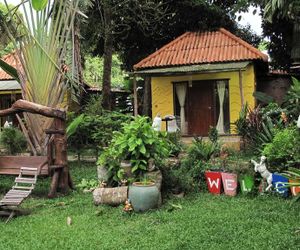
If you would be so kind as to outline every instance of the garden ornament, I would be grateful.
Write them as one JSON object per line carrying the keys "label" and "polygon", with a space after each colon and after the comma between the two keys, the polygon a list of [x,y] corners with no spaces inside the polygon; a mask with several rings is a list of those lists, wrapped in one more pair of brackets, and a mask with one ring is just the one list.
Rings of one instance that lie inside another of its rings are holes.
{"label": "garden ornament", "polygon": [[161,131],[161,128],[162,120],[159,113],[158,113],[154,119],[153,120],[152,128],[156,131]]}
{"label": "garden ornament", "polygon": [[299,115],[297,123],[297,127],[300,128],[300,115]]}
{"label": "garden ornament", "polygon": [[263,178],[267,180],[268,185],[265,191],[268,191],[272,186],[272,173],[268,171],[265,161],[266,161],[266,157],[265,156],[261,156],[261,158],[260,163],[255,162],[257,161],[251,160],[252,165],[253,164],[254,164],[254,168],[255,172],[259,172]]}
{"label": "garden ornament", "polygon": [[133,210],[133,208],[131,203],[129,199],[128,199],[125,201],[125,205],[123,209],[124,212],[132,212]]}

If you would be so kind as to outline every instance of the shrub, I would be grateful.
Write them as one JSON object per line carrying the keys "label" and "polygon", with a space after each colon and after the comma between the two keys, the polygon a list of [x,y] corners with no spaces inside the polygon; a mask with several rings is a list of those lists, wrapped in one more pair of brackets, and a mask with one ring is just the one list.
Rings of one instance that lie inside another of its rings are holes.
{"label": "shrub", "polygon": [[270,165],[272,169],[279,171],[287,169],[289,167],[300,166],[300,136],[299,132],[296,127],[289,127],[282,130],[277,130],[273,139],[272,142],[267,144],[264,148],[262,153],[266,156]]}
{"label": "shrub", "polygon": [[287,110],[287,114],[289,118],[290,121],[292,122],[296,121],[300,113],[300,81],[297,79],[293,77],[292,78],[292,84],[290,88],[285,97],[285,101],[284,101],[283,105]]}
{"label": "shrub", "polygon": [[7,149],[8,153],[13,155],[17,153],[19,153],[25,151],[27,146],[27,142],[25,137],[22,132],[18,129],[13,127],[6,127],[8,128],[3,128],[3,129],[0,135],[0,141],[3,146]]}
{"label": "shrub", "polygon": [[[280,119],[274,115],[278,112],[274,110],[279,107],[276,105],[271,105],[263,109],[259,106],[254,109],[250,109],[246,104],[242,109],[239,116],[238,120],[234,123],[236,127],[236,132],[243,137],[244,142],[246,143],[246,147],[255,152],[256,153],[260,153],[264,145],[272,141],[274,134],[274,128],[282,127],[282,121],[276,119]],[[272,112],[273,116],[274,117],[270,116]]]}
{"label": "shrub", "polygon": [[[111,141],[113,136],[113,132],[121,129],[123,123],[129,122],[133,117],[116,112],[112,112],[104,111],[102,115],[84,115],[81,121],[76,130],[68,139],[68,145],[70,149],[76,151],[79,156],[81,151],[89,148],[95,151],[96,156],[98,156],[98,152],[103,150],[103,148],[107,147]],[[69,121],[75,121],[74,117],[71,113]]]}
{"label": "shrub", "polygon": [[181,140],[181,136],[180,132],[176,132],[174,133],[168,133],[166,137],[168,143],[169,151],[169,155],[172,156],[176,156],[176,158],[183,149],[184,149],[184,145]]}
{"label": "shrub", "polygon": [[99,158],[98,164],[107,167],[109,171],[115,173],[112,175],[115,180],[122,178],[122,173],[120,168],[120,164],[115,164],[115,162],[119,162],[122,160],[130,160],[132,167],[132,172],[136,177],[142,177],[143,173],[147,170],[148,161],[153,158],[155,165],[160,165],[163,160],[167,157],[169,152],[166,139],[164,135],[153,130],[152,126],[147,117],[137,117],[128,124],[123,124],[121,132],[117,131],[114,132],[112,141],[109,146]]}

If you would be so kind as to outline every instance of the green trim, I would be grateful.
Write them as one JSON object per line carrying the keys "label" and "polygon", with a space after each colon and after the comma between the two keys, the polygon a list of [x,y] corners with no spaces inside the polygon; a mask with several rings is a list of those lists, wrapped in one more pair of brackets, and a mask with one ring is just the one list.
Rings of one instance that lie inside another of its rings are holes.
{"label": "green trim", "polygon": [[205,64],[195,65],[181,66],[164,68],[160,68],[148,69],[136,71],[134,72],[135,74],[148,75],[170,75],[179,74],[200,73],[207,73],[226,72],[230,71],[243,70],[252,62],[246,61],[242,62],[222,63]]}

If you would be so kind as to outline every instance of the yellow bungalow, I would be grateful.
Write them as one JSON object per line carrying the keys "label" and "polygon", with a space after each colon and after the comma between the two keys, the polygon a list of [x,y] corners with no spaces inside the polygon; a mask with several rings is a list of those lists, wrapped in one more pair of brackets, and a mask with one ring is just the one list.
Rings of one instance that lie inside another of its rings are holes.
{"label": "yellow bungalow", "polygon": [[152,117],[155,117],[158,113],[163,117],[169,115],[174,115],[183,135],[196,136],[206,136],[210,126],[215,126],[220,134],[234,134],[234,128],[233,124],[237,119],[242,106],[247,103],[250,107],[254,107],[255,101],[253,94],[256,88],[256,73],[258,68],[266,70],[268,65],[268,57],[252,46],[223,28],[212,32],[187,32],[147,57],[134,66],[135,74],[145,77],[149,77],[151,81]]}

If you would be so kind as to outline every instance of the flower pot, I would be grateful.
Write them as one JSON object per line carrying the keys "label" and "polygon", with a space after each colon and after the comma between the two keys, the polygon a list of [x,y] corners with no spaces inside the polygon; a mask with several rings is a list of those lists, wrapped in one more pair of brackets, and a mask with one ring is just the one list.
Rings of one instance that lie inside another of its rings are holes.
{"label": "flower pot", "polygon": [[299,180],[295,179],[291,179],[290,178],[289,183],[299,183],[299,186],[294,186],[290,187],[292,195],[295,196],[299,195],[300,193],[300,180],[298,179]]}
{"label": "flower pot", "polygon": [[273,186],[275,191],[280,194],[284,197],[287,197],[289,189],[286,187],[286,183],[290,182],[289,181],[288,178],[285,177],[280,175],[281,174],[272,174],[272,184]]}
{"label": "flower pot", "polygon": [[134,182],[129,188],[128,198],[129,198],[133,207],[134,211],[139,212],[144,212],[148,210],[153,209],[158,207],[159,197],[160,194],[158,189],[155,183],[151,182],[146,184],[139,182]]}
{"label": "flower pot", "polygon": [[240,176],[239,181],[242,193],[247,193],[251,192],[254,186],[254,178],[253,176],[244,174]]}
{"label": "flower pot", "polygon": [[221,173],[223,185],[225,195],[232,196],[236,196],[237,190],[237,175],[232,173]]}
{"label": "flower pot", "polygon": [[204,173],[206,174],[205,175],[207,184],[209,192],[213,194],[218,195],[221,193],[221,189],[222,185],[221,178],[222,180],[221,172],[208,171]]}

